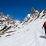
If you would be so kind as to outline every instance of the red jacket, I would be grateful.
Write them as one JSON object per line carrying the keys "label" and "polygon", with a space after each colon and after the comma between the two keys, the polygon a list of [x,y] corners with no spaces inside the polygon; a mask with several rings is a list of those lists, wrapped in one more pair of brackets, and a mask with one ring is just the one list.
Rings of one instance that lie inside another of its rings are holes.
{"label": "red jacket", "polygon": [[46,20],[44,23],[44,26],[46,26]]}

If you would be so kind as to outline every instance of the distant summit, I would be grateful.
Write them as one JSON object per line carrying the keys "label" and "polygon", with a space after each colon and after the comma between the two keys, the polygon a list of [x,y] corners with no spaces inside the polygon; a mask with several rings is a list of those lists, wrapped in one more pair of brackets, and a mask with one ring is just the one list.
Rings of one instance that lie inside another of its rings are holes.
{"label": "distant summit", "polygon": [[45,9],[41,11],[35,10],[36,9],[32,7],[31,12],[31,13],[26,16],[24,20],[24,23],[34,21],[39,18],[42,19],[42,18],[46,18],[46,9]]}
{"label": "distant summit", "polygon": [[0,18],[3,18],[4,16],[2,12],[0,12]]}

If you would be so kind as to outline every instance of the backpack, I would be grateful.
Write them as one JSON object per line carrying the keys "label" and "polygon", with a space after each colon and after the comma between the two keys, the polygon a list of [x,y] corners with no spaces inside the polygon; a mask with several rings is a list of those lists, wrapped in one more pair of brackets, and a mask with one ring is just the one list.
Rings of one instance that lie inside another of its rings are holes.
{"label": "backpack", "polygon": [[46,26],[46,20],[44,23],[44,26]]}

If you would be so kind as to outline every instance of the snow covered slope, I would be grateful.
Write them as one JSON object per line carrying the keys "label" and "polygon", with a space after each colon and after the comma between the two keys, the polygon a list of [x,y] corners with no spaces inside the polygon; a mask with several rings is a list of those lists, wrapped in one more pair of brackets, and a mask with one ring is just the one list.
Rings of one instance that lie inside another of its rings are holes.
{"label": "snow covered slope", "polygon": [[[42,29],[42,26],[45,20],[46,21],[46,15],[45,16],[43,16],[43,12],[40,13],[40,16],[37,18],[37,16],[35,17],[35,14],[33,13],[33,17],[31,13],[31,17],[30,14],[27,15],[30,16],[30,17],[27,17],[28,20],[27,21],[24,21],[19,25],[16,28],[15,27],[13,27],[6,32],[5,32],[5,34],[2,35],[0,35],[0,46],[46,46],[46,39],[45,39],[44,29]],[[30,21],[32,17],[32,21]],[[13,29],[13,32],[12,32]],[[10,32],[9,31],[10,30]],[[42,18],[41,17],[42,17]],[[37,18],[37,19],[36,18]],[[11,32],[12,32],[12,33]]]}
{"label": "snow covered slope", "polygon": [[[42,30],[42,25],[45,20],[46,22],[46,19],[38,19],[35,21],[31,21],[33,22],[27,23],[29,24],[25,26],[24,24],[24,27],[18,30],[13,33],[8,35],[6,34],[2,35],[2,37],[0,37],[0,46],[46,46],[46,39],[42,37],[44,36],[44,30]],[[13,30],[13,29],[12,28],[12,30]],[[7,36],[6,37],[6,35],[7,35]],[[11,36],[10,37],[10,35],[11,35]]]}

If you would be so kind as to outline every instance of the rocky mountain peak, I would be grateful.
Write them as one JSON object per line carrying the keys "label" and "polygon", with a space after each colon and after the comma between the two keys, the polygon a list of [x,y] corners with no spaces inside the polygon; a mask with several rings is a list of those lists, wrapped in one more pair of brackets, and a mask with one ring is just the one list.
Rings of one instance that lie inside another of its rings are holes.
{"label": "rocky mountain peak", "polygon": [[35,13],[35,8],[32,7],[31,12],[31,14]]}
{"label": "rocky mountain peak", "polygon": [[0,12],[0,18],[4,17],[2,12]]}

